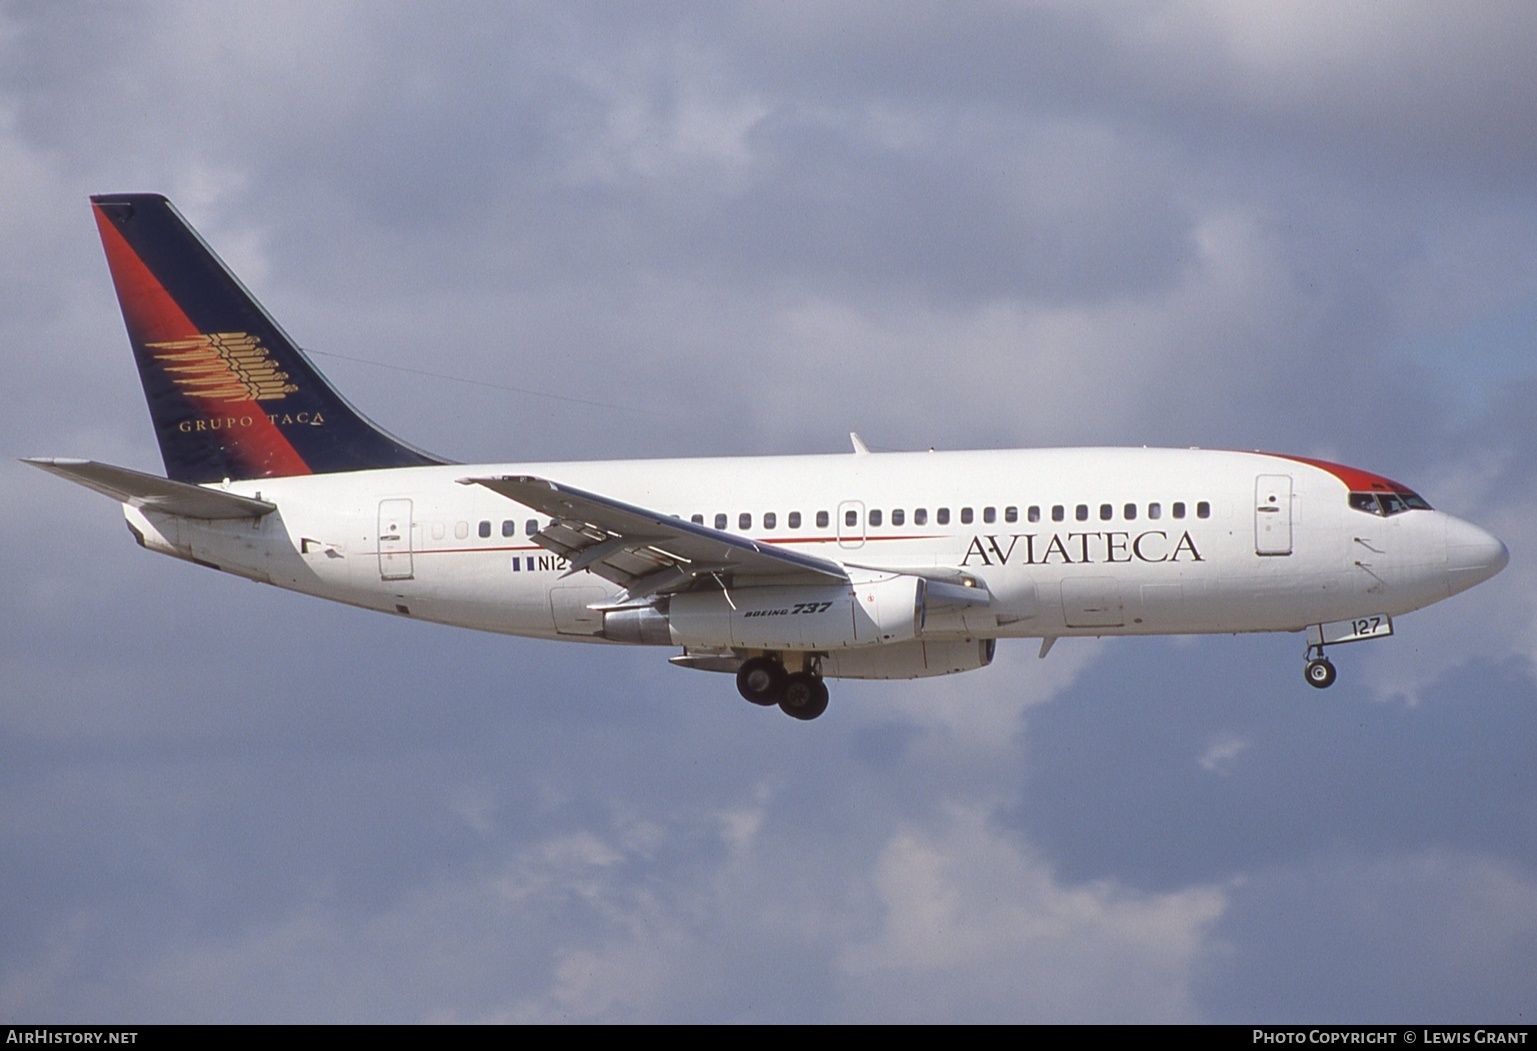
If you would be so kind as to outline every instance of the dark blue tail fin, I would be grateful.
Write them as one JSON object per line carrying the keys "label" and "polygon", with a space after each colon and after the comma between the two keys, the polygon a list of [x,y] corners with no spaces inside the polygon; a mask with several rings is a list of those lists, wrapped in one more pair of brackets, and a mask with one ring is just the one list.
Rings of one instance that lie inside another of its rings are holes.
{"label": "dark blue tail fin", "polygon": [[169,478],[191,483],[448,463],[391,437],[350,406],[165,198],[151,193],[92,196],[95,214]]}

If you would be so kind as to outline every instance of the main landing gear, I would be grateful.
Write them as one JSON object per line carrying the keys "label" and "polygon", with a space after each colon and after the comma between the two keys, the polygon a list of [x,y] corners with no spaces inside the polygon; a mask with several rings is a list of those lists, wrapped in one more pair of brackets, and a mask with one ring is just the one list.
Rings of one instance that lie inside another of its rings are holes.
{"label": "main landing gear", "polygon": [[761,706],[778,705],[787,715],[800,720],[815,719],[826,711],[829,701],[829,690],[810,661],[804,671],[788,673],[782,662],[774,657],[760,656],[745,661],[737,672],[737,688],[745,700]]}

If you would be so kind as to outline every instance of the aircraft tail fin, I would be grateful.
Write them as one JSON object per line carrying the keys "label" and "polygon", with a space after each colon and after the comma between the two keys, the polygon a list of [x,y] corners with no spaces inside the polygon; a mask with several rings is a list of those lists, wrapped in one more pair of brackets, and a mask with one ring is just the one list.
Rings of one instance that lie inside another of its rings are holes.
{"label": "aircraft tail fin", "polygon": [[93,208],[169,479],[193,483],[448,463],[388,435],[356,410],[338,393],[165,197],[154,194],[93,195]]}

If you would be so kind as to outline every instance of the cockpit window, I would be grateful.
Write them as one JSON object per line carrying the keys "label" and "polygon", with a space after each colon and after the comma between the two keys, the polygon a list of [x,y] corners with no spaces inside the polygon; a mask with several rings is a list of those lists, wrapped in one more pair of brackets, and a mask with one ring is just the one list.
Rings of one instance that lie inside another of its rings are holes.
{"label": "cockpit window", "polygon": [[1350,506],[1356,510],[1378,515],[1382,513],[1375,493],[1351,492],[1349,496]]}
{"label": "cockpit window", "polygon": [[1356,510],[1385,517],[1399,514],[1411,510],[1431,510],[1430,504],[1418,495],[1406,489],[1394,492],[1353,492],[1349,494],[1349,502],[1351,507]]}

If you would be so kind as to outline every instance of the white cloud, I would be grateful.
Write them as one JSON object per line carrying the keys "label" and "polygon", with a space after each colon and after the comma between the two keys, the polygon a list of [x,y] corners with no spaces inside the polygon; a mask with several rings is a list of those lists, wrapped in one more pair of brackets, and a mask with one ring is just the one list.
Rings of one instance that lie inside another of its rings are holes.
{"label": "white cloud", "polygon": [[1225,893],[1219,888],[1193,888],[1170,894],[1136,894],[1108,883],[1069,885],[1058,880],[1043,859],[990,829],[983,814],[956,810],[940,828],[902,831],[892,838],[880,857],[876,879],[884,916],[876,935],[840,952],[844,999],[853,1017],[873,1021],[997,1018],[1037,1022],[1129,1020],[1171,1022],[1198,1020],[1189,988],[1191,967],[1225,905]]}
{"label": "white cloud", "polygon": [[1198,760],[1198,764],[1202,769],[1212,773],[1221,774],[1229,773],[1239,756],[1250,747],[1250,742],[1239,734],[1223,733],[1212,739]]}

